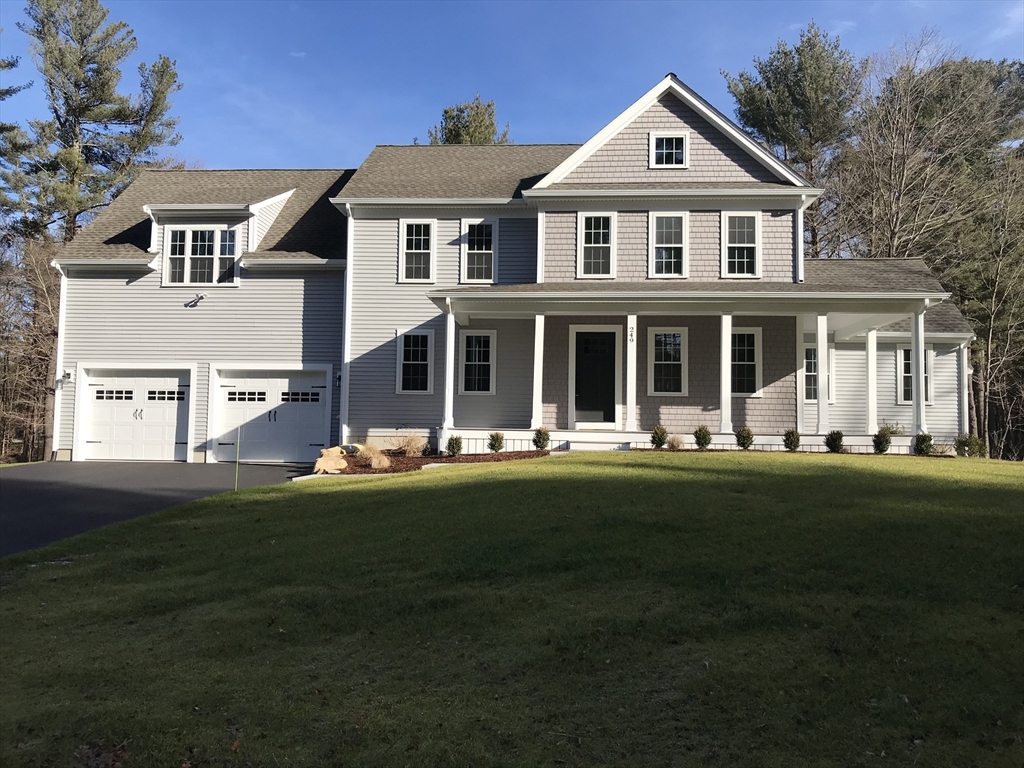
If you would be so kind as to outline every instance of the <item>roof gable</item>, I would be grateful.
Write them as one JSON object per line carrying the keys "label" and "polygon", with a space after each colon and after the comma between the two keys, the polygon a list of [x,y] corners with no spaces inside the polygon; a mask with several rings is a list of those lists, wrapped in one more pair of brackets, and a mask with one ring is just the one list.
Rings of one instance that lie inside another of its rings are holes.
{"label": "roof gable", "polygon": [[[601,182],[605,177],[582,167],[592,158],[599,159],[601,151],[623,163],[622,148],[635,153],[639,135],[646,136],[654,123],[660,131],[662,125],[671,124],[689,127],[694,146],[730,158],[740,178],[726,172],[718,176],[725,181],[739,181],[745,173],[752,182],[781,182],[798,187],[811,187],[807,181],[748,136],[734,123],[696,94],[672,73],[661,81],[535,185],[533,189],[545,189],[561,183]],[[665,182],[664,174],[674,174],[679,181],[693,181],[696,175],[685,170],[686,178],[679,178],[680,171],[653,170],[646,172],[652,182]],[[646,140],[640,151],[645,167],[647,157]],[[618,182],[641,180],[619,177]],[[596,171],[601,163],[594,163],[593,167]]]}

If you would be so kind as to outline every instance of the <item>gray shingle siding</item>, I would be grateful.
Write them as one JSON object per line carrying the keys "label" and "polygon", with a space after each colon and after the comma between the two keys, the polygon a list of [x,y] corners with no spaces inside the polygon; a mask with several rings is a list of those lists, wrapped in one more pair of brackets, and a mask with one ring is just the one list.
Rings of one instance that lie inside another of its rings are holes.
{"label": "gray shingle siding", "polygon": [[[193,308],[184,306],[200,289],[195,286],[184,288],[161,288],[159,271],[139,277],[137,272],[111,271],[86,271],[71,269],[67,284],[67,321],[64,340],[64,368],[73,371],[79,362],[118,364],[198,364],[196,389],[192,394],[195,404],[194,444],[189,450],[206,451],[209,364],[234,362],[266,366],[329,364],[338,373],[342,358],[342,331],[340,315],[344,291],[343,272],[252,273],[243,269],[239,288],[205,287],[206,298]],[[65,388],[62,398],[60,449],[72,449],[76,387],[74,381]],[[332,402],[337,415],[340,392],[334,383]],[[332,441],[337,439],[336,419],[332,420]]]}
{"label": "gray shingle siding", "polygon": [[[794,211],[762,211],[761,277],[758,282],[775,282],[792,283],[794,279]],[[640,282],[648,279],[649,231],[649,217],[654,214],[647,211],[619,211],[616,216],[616,282]],[[721,243],[722,211],[690,211],[689,216],[689,281],[721,281]],[[544,276],[546,283],[576,280],[576,240],[577,212],[550,212],[546,214]]]}
{"label": "gray shingle siding", "polygon": [[[623,182],[780,182],[777,177],[674,95],[667,94],[565,177],[565,182],[596,184]],[[689,169],[649,169],[649,132],[665,130],[690,131]]]}

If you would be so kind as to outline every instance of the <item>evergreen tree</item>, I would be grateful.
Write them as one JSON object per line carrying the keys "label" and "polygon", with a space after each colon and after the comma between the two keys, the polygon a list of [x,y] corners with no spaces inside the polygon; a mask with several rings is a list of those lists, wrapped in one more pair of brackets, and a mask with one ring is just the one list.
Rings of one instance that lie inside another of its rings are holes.
{"label": "evergreen tree", "polygon": [[737,102],[736,116],[739,122],[753,137],[767,146],[781,159],[794,165],[811,184],[826,189],[817,204],[805,213],[805,235],[810,256],[838,255],[839,245],[829,226],[829,215],[837,203],[830,187],[831,161],[836,149],[851,132],[851,113],[861,89],[865,65],[841,47],[839,39],[824,33],[812,22],[800,35],[800,42],[792,47],[780,40],[767,59],[754,59],[755,74],[743,71],[735,78],[724,72],[728,87]]}
{"label": "evergreen tree", "polygon": [[49,119],[29,121],[28,131],[16,130],[5,135],[0,183],[0,212],[22,237],[39,237],[56,225],[55,238],[66,243],[74,238],[80,226],[125,188],[141,168],[166,165],[157,156],[158,149],[178,144],[177,119],[168,116],[171,95],[179,89],[174,62],[161,55],[153,65],[139,65],[140,91],[132,97],[118,92],[123,63],[139,46],[131,29],[122,21],[107,23],[108,10],[96,0],[30,0],[26,12],[29,21],[18,25],[31,39],[33,57],[41,74],[50,113]]}
{"label": "evergreen tree", "polygon": [[496,109],[494,101],[483,102],[477,93],[473,101],[457,104],[443,109],[441,123],[428,129],[429,144],[509,144],[509,124],[505,126],[504,130],[499,136],[496,119]]}

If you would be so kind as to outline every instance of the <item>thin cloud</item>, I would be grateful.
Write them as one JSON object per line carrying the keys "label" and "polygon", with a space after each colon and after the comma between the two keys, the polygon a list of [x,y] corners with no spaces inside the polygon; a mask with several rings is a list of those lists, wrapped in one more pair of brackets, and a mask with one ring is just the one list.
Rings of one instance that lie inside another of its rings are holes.
{"label": "thin cloud", "polygon": [[306,52],[302,51],[292,51],[288,53],[288,57],[299,58],[303,58],[306,56]]}
{"label": "thin cloud", "polygon": [[1024,26],[1024,0],[1010,4],[1005,10],[1002,15],[1002,19],[996,28],[991,31],[988,37],[988,41],[993,41],[1003,39],[1019,33]]}
{"label": "thin cloud", "polygon": [[833,26],[830,34],[833,36],[838,36],[857,27],[857,22],[850,20],[844,20],[836,22]]}

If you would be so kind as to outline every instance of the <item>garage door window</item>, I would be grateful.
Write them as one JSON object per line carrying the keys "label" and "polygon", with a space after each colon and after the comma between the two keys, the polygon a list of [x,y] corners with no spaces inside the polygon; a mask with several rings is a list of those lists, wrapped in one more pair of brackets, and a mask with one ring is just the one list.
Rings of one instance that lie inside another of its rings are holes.
{"label": "garage door window", "polygon": [[185,394],[183,390],[149,390],[147,394],[147,400],[160,402],[181,401],[185,401]]}
{"label": "garage door window", "polygon": [[228,392],[227,399],[228,402],[266,402],[267,396],[266,391],[242,391],[232,390]]}
{"label": "garage door window", "polygon": [[125,390],[117,389],[102,389],[96,391],[96,400],[105,401],[105,400],[116,401],[133,401],[134,397],[134,391],[130,389]]}
{"label": "garage door window", "polygon": [[281,393],[281,402],[308,403],[320,403],[320,392],[316,391],[287,391]]}

